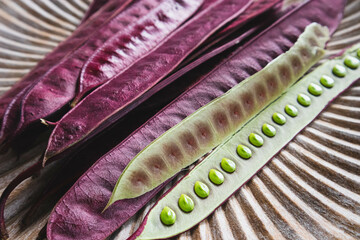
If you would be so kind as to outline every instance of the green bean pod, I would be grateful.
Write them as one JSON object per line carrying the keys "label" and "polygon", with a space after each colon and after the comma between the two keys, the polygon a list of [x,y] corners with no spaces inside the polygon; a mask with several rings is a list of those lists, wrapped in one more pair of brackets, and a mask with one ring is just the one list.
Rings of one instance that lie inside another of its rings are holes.
{"label": "green bean pod", "polygon": [[[360,67],[356,68],[346,67],[347,73],[345,76],[338,76],[332,72],[333,67],[337,65],[345,66],[343,62],[344,57],[327,61],[303,78],[279,98],[270,104],[256,116],[250,120],[238,131],[230,138],[215,149],[205,160],[200,163],[192,170],[165,195],[159,200],[149,212],[140,228],[132,237],[132,239],[158,239],[170,238],[193,227],[208,216],[264,166],[264,165],[319,114],[335,97],[346,89],[360,77]],[[314,84],[321,84],[320,78],[325,75],[330,77],[335,80],[333,88],[324,88],[321,96],[308,95],[311,99],[311,105],[305,107],[297,101],[298,94],[307,92],[309,85]],[[272,116],[274,112],[283,113],[287,120],[284,125],[274,123],[276,130],[276,135],[271,137],[266,136],[261,130],[263,123],[272,122]],[[164,226],[159,219],[159,215],[164,206],[169,206],[173,208],[178,217],[175,223],[170,227]],[[192,198],[195,206],[191,213],[187,214],[181,212],[177,205],[176,199],[182,194],[185,194]],[[201,181],[208,186],[210,194],[207,198],[199,198],[192,190],[196,181]],[[216,167],[224,176],[224,182],[220,185],[215,185],[207,177],[210,171]],[[230,159],[235,162],[237,167],[235,171],[230,174],[218,167],[223,158]],[[263,137],[265,143],[260,147],[252,146],[248,141],[248,135],[255,132]],[[249,159],[245,160],[238,155],[236,149],[239,144],[243,144],[252,150],[252,155]],[[295,117],[286,116],[284,107],[288,104],[295,106],[298,110],[298,115]],[[345,53],[345,57],[352,56],[356,56],[357,52],[360,47],[360,43]]]}
{"label": "green bean pod", "polygon": [[324,47],[329,38],[329,30],[316,23],[308,24],[304,32],[289,51],[279,56],[262,70],[243,81],[223,95],[198,110],[155,140],[140,152],[128,165],[118,180],[107,207],[118,200],[137,197],[153,189],[174,175],[182,169],[192,163],[228,138],[246,122],[260,111],[268,104],[273,101],[305,73],[312,66],[320,59],[324,52]]}

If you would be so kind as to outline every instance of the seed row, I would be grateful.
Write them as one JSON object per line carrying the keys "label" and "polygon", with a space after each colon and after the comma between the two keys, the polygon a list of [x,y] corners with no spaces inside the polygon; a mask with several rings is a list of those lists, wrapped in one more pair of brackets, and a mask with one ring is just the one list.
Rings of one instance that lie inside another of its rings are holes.
{"label": "seed row", "polygon": [[[342,78],[346,76],[348,68],[353,70],[358,68],[360,65],[360,48],[357,52],[357,58],[352,56],[347,56],[344,60],[344,65],[336,64],[332,70],[332,74],[337,77]],[[335,83],[334,79],[327,75],[323,75],[318,82],[321,84],[313,83],[308,84],[308,93],[316,97],[320,96],[323,92],[323,88],[319,85],[329,89],[333,87]],[[183,212],[188,213],[194,209],[194,202],[187,194],[181,194],[178,203],[179,207]],[[160,215],[160,218],[163,224],[168,225],[174,224],[176,219],[176,214],[172,209],[166,206],[163,209]],[[204,183],[200,181],[196,181],[194,185],[194,192],[199,198],[204,199],[208,197],[210,193],[209,187]],[[216,185],[221,185],[225,179],[223,173],[215,169],[211,169],[209,172],[208,177],[211,182]],[[252,157],[252,151],[247,145],[239,144],[236,149],[237,155],[246,161]],[[235,172],[236,168],[236,163],[228,158],[223,158],[220,163],[221,169],[228,174]],[[250,144],[257,148],[261,148],[264,143],[264,138],[258,134],[253,132],[248,135],[248,140]],[[276,129],[272,124],[264,123],[261,129],[264,135],[270,138],[274,137],[276,134]],[[304,93],[297,94],[297,102],[303,107],[307,107],[311,105],[311,97]],[[299,112],[297,107],[291,104],[287,104],[284,108],[284,111],[289,117],[294,118],[298,116]],[[286,122],[286,117],[282,114],[276,111],[272,116],[272,121],[282,127]]]}

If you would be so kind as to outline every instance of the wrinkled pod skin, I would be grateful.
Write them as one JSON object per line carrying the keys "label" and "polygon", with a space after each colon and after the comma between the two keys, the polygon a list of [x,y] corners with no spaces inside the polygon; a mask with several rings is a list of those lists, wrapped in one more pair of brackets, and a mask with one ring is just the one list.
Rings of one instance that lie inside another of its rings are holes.
{"label": "wrinkled pod skin", "polygon": [[91,19],[77,28],[69,38],[59,44],[52,52],[45,56],[45,58],[38,63],[37,66],[20,81],[18,82],[0,98],[0,143],[14,136],[8,136],[2,126],[9,124],[8,121],[11,121],[9,129],[14,129],[20,117],[20,109],[19,102],[23,100],[24,95],[28,92],[32,85],[38,81],[43,76],[50,72],[54,66],[55,68],[63,58],[69,56],[89,38],[89,32],[93,32],[113,14],[117,14],[123,11],[123,9],[133,0],[125,0],[121,2],[121,5],[114,6],[111,2],[107,4],[101,9],[93,15]]}
{"label": "wrinkled pod skin", "polygon": [[[270,7],[271,6],[273,5],[271,4],[269,5],[264,5],[264,9],[260,10],[262,9],[258,9],[260,8],[255,9],[257,13],[260,13],[266,10],[266,8]],[[56,123],[50,123],[52,122],[46,121],[44,119],[44,124],[53,126]],[[32,212],[36,211],[36,205],[32,210]],[[46,199],[42,199],[39,201],[46,201]],[[254,10],[254,9],[251,10],[250,8],[251,12],[252,14]],[[272,20],[276,18],[274,17],[273,17],[269,19],[271,19]],[[247,11],[245,15],[248,16],[247,14],[249,14]],[[143,118],[143,116],[141,115],[138,117]],[[76,179],[74,178],[75,180],[74,181],[80,176],[77,176]],[[55,189],[51,190],[51,193],[53,190]],[[72,167],[73,165],[75,169],[75,167],[73,164]],[[252,16],[251,14],[250,18]],[[244,21],[246,21],[245,18]],[[97,147],[96,147],[97,149],[99,148]],[[85,170],[84,168],[83,172]],[[56,184],[55,186],[57,186]],[[69,185],[68,187],[70,187]],[[32,214],[31,212],[30,214]],[[60,174],[61,176],[61,173]],[[51,186],[51,183],[50,184]]]}
{"label": "wrinkled pod skin", "polygon": [[[126,53],[126,49],[122,51],[115,51],[113,48],[121,44],[118,43],[114,44],[114,41],[118,41],[116,35],[110,40],[108,41],[91,56],[84,65],[80,77],[77,90],[77,94],[73,103],[79,102],[82,97],[91,89],[107,81],[113,77],[121,71],[124,64],[119,64],[119,62],[125,61],[132,56]],[[249,8],[251,8],[248,14],[249,15],[241,16],[244,17],[236,21],[244,23],[244,19],[249,19],[265,9],[267,9],[279,1],[257,1],[251,4]],[[146,24],[142,24],[142,28],[149,28],[152,26],[147,26]],[[113,52],[120,52],[117,54],[108,54]],[[238,22],[237,26],[241,26]],[[158,36],[154,36],[155,39]]]}
{"label": "wrinkled pod skin", "polygon": [[[83,97],[87,93],[98,86],[108,81],[125,70],[137,58],[146,54],[151,49],[158,45],[164,38],[194,12],[194,8],[187,6],[187,4],[194,7],[201,5],[203,1],[196,1],[197,4],[178,1],[173,1],[172,7],[162,7],[163,10],[155,12],[150,16],[144,19],[140,19],[134,26],[125,32],[123,31],[113,36],[108,40],[89,57],[82,68],[77,85],[75,99],[71,102],[74,107]],[[184,11],[180,11],[181,7]]]}
{"label": "wrinkled pod skin", "polygon": [[[270,104],[254,118],[249,121],[227,141],[221,144],[183,178],[157,202],[147,215],[137,231],[130,239],[159,239],[170,238],[183,232],[194,226],[211,214],[215,210],[255,174],[278,152],[323,110],[334,98],[360,78],[360,67],[353,69],[344,65],[345,56],[356,56],[356,52],[360,47],[358,43],[342,57],[338,59],[329,60],[301,79],[279,98]],[[183,194],[187,194],[194,202],[195,207],[191,213],[185,213],[180,209],[176,200]],[[196,181],[203,181],[209,188],[210,195],[205,199],[199,198],[192,190]],[[172,209],[176,219],[171,226],[166,226],[160,221],[159,214],[165,207]],[[208,173],[215,168],[224,175],[224,181],[220,186],[216,186],[207,177]],[[238,167],[234,172],[229,174],[220,167],[220,162],[222,158],[232,159]],[[251,150],[252,156],[248,159],[241,158],[235,150],[239,144],[244,144]],[[276,127],[276,134],[270,138],[261,131],[262,123],[268,123]],[[255,132],[265,141],[261,147],[253,146],[247,137]],[[286,122],[283,126],[272,121],[272,115],[276,112],[286,115]],[[332,73],[332,69],[337,64],[346,68],[347,72],[345,77],[339,77]],[[311,100],[311,104],[307,107],[297,100],[298,94],[306,94]],[[334,79],[334,87],[328,87],[321,84],[320,80],[324,75]],[[288,114],[284,108],[290,104],[298,110],[297,115]],[[322,91],[316,93],[309,91],[309,86],[317,85]]]}
{"label": "wrinkled pod skin", "polygon": [[[102,34],[100,39],[99,35],[94,34],[94,38],[90,40],[80,48],[75,50],[74,55],[68,56],[62,63],[51,70],[49,75],[45,77],[44,81],[39,81],[26,95],[29,99],[25,98],[21,102],[21,107],[27,112],[26,103],[30,105],[29,115],[32,120],[36,119],[37,114],[44,114],[49,108],[53,109],[56,104],[51,101],[55,100],[61,102],[61,97],[69,97],[64,95],[66,91],[75,92],[75,87],[67,84],[72,80],[76,80],[76,71],[70,71],[81,68],[83,59],[90,52],[94,50],[106,40],[106,38],[114,34],[114,31],[121,30],[120,26],[126,27],[128,24],[130,29],[142,29],[138,25],[148,24],[152,30],[146,29],[145,32],[150,33],[157,36],[157,39],[143,38],[143,42],[150,40],[152,44],[143,45],[148,48],[157,46],[155,45],[169,34],[194,13],[201,5],[203,1],[185,0],[186,1],[179,0],[163,1],[145,0],[133,5],[118,15],[110,19],[107,26],[110,29],[100,29]],[[0,207],[4,207],[9,192],[20,182],[28,175],[22,175],[21,173],[7,189],[7,192],[2,195]],[[131,49],[139,53],[139,55],[133,54],[135,59],[144,53],[142,48]],[[29,119],[22,119],[18,128],[17,133],[22,133],[21,127],[21,123],[28,122]],[[47,108],[45,109],[40,107],[35,103],[44,104]],[[1,234],[5,235],[6,230],[2,226]],[[124,37],[121,35],[115,35],[122,41]],[[5,129],[9,129],[12,125],[7,124]],[[2,218],[1,222],[3,226],[3,214],[1,214]],[[13,108],[17,113],[19,109]],[[129,32],[123,30],[124,34]],[[65,92],[55,90],[65,90]],[[125,38],[126,42],[130,39]],[[70,91],[72,87],[74,91]],[[20,118],[25,116],[21,115]],[[31,99],[33,95],[34,99]]]}
{"label": "wrinkled pod skin", "polygon": [[[14,136],[18,135],[40,119],[53,115],[62,110],[75,95],[77,80],[84,63],[88,58],[112,36],[116,35],[118,37],[112,43],[117,45],[118,51],[129,49],[127,53],[132,55],[125,64],[121,62],[123,69],[131,64],[152,48],[178,26],[195,12],[203,1],[186,0],[182,1],[180,5],[176,0],[167,1],[153,0],[145,0],[143,1],[137,1],[116,16],[112,16],[102,27],[97,30],[98,34],[93,32],[92,37],[84,44],[70,55],[64,58],[44,76],[37,81],[25,94],[19,103],[17,108],[12,108],[13,112],[18,113],[18,118],[13,118],[3,125],[3,129],[7,130],[8,135]],[[156,35],[156,40],[144,38],[140,38],[140,42],[136,44],[136,48],[133,47],[135,40],[139,40],[139,38],[131,39],[131,33],[138,37],[147,32],[148,28],[142,28],[144,24],[151,26],[150,31],[151,35]],[[176,20],[165,14],[180,15]],[[165,26],[159,30],[159,26]]]}
{"label": "wrinkled pod skin", "polygon": [[249,0],[241,0],[242,5],[236,0],[217,0],[187,22],[162,43],[153,51],[140,60],[134,65],[101,86],[95,90],[86,97],[74,108],[70,111],[60,120],[50,136],[48,147],[45,154],[44,165],[48,159],[54,159],[59,158],[61,154],[66,155],[66,151],[70,152],[104,129],[110,125],[122,116],[124,108],[139,98],[167,75],[187,56],[202,42],[219,28],[246,10],[249,4]]}
{"label": "wrinkled pod skin", "polygon": [[95,13],[101,8],[109,2],[114,2],[114,4],[118,5],[122,5],[122,0],[93,0],[90,4],[82,19],[81,23],[83,23],[87,20]]}
{"label": "wrinkled pod skin", "polygon": [[[220,30],[209,38],[200,46],[198,51],[184,62],[181,66],[186,66],[190,62],[196,59],[196,61],[208,52],[212,49],[222,41],[229,41],[226,39],[231,39],[234,32],[241,32],[241,28],[248,27],[254,23],[248,21],[253,19],[256,23],[254,28],[263,27],[261,26],[268,27],[272,23],[281,17],[282,15],[291,10],[288,6],[284,10],[283,1],[273,0],[263,0],[261,1],[253,1],[244,14],[242,14],[228,25]],[[236,39],[230,40],[235,43]],[[263,13],[259,18],[259,13]],[[228,44],[224,44],[223,46]]]}
{"label": "wrinkled pod skin", "polygon": [[[57,204],[50,216],[47,228],[47,239],[71,239],[75,236],[79,239],[103,239],[108,236],[144,206],[154,196],[162,189],[163,185],[139,198],[127,200],[121,200],[115,203],[105,212],[101,213],[109,199],[118,177],[132,158],[153,140],[175,125],[202,106],[219,96],[243,80],[261,69],[271,60],[291,47],[305,27],[312,21],[316,21],[328,27],[332,34],[340,22],[345,1],[334,1],[332,5],[323,0],[306,2],[290,12],[270,27],[236,51],[234,55],[239,54],[237,59],[231,58],[224,60],[227,64],[223,64],[218,76],[227,76],[214,78],[202,78],[189,88],[179,97],[135,131],[117,146],[102,157],[79,179]],[[229,68],[235,64],[238,66],[236,75],[230,75],[226,74]]]}
{"label": "wrinkled pod skin", "polygon": [[120,177],[116,185],[107,207],[118,200],[137,197],[153,189],[185,167],[191,164],[229,137],[250,118],[275,99],[296,81],[322,57],[325,44],[329,39],[328,29],[314,23],[308,26],[292,48],[269,64],[262,70],[234,87],[225,94],[197,111],[162,135],[141,151],[128,165]]}

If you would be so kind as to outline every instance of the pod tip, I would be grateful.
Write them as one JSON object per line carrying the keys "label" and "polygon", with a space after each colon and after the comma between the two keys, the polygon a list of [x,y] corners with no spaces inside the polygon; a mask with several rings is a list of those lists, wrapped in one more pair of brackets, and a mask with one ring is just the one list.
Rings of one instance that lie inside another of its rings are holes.
{"label": "pod tip", "polygon": [[110,199],[105,207],[102,211],[101,214],[103,214],[113,203],[112,199]]}

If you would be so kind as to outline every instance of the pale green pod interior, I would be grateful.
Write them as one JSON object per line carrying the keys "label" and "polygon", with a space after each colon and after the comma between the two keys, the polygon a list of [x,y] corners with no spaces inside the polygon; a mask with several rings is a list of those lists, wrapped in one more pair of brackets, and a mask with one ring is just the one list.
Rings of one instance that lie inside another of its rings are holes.
{"label": "pale green pod interior", "polygon": [[312,66],[320,59],[324,52],[323,48],[329,39],[329,30],[316,23],[311,23],[305,30],[291,49],[278,57],[270,63],[262,70],[237,85],[220,97],[201,108],[156,139],[139,153],[127,166],[118,180],[107,207],[117,200],[137,197],[155,188],[185,167],[192,163],[228,138],[248,120],[260,111],[269,103],[273,101],[297,80]]}
{"label": "pale green pod interior", "polygon": [[[208,216],[258,171],[279,151],[322,111],[330,101],[347,88],[359,78],[360,74],[360,68],[356,69],[347,68],[348,72],[346,77],[337,77],[332,74],[332,68],[337,64],[343,64],[343,58],[328,61],[303,78],[279,98],[268,106],[256,116],[250,120],[238,131],[229,139],[217,147],[205,160],[200,163],[177,185],[165,196],[157,202],[153,209],[149,212],[143,232],[139,235],[137,239],[160,239],[169,238],[189,229],[197,224]],[[264,140],[264,145],[260,148],[255,147],[248,143],[248,137],[250,133],[255,131],[260,128],[262,124],[270,121],[274,112],[284,113],[284,105],[291,104],[298,108],[298,114],[296,118],[288,117],[285,125],[274,125],[277,133],[274,137],[268,138],[262,133]],[[318,83],[323,74],[330,76],[335,80],[333,88],[324,88],[323,92],[321,96],[311,96],[312,105],[305,107],[297,102],[297,95],[302,92],[306,92],[310,83]],[[228,158],[233,160],[237,166],[236,171],[230,174],[220,169],[225,177],[223,184],[219,186],[213,185],[207,177],[209,170],[217,166],[222,158]],[[188,194],[194,201],[196,206],[190,214],[181,214],[181,210],[175,207],[177,203],[177,197],[183,193]],[[178,215],[177,221],[170,227],[164,226],[159,220],[159,215],[164,206],[171,206]],[[201,199],[194,194],[191,190],[194,183],[199,180],[208,185],[210,189],[210,195],[205,199]],[[251,158],[247,160],[240,158],[235,151],[238,144],[243,144],[247,146],[252,150],[253,154]],[[346,52],[347,55],[356,56],[356,51],[360,46],[360,44]]]}

